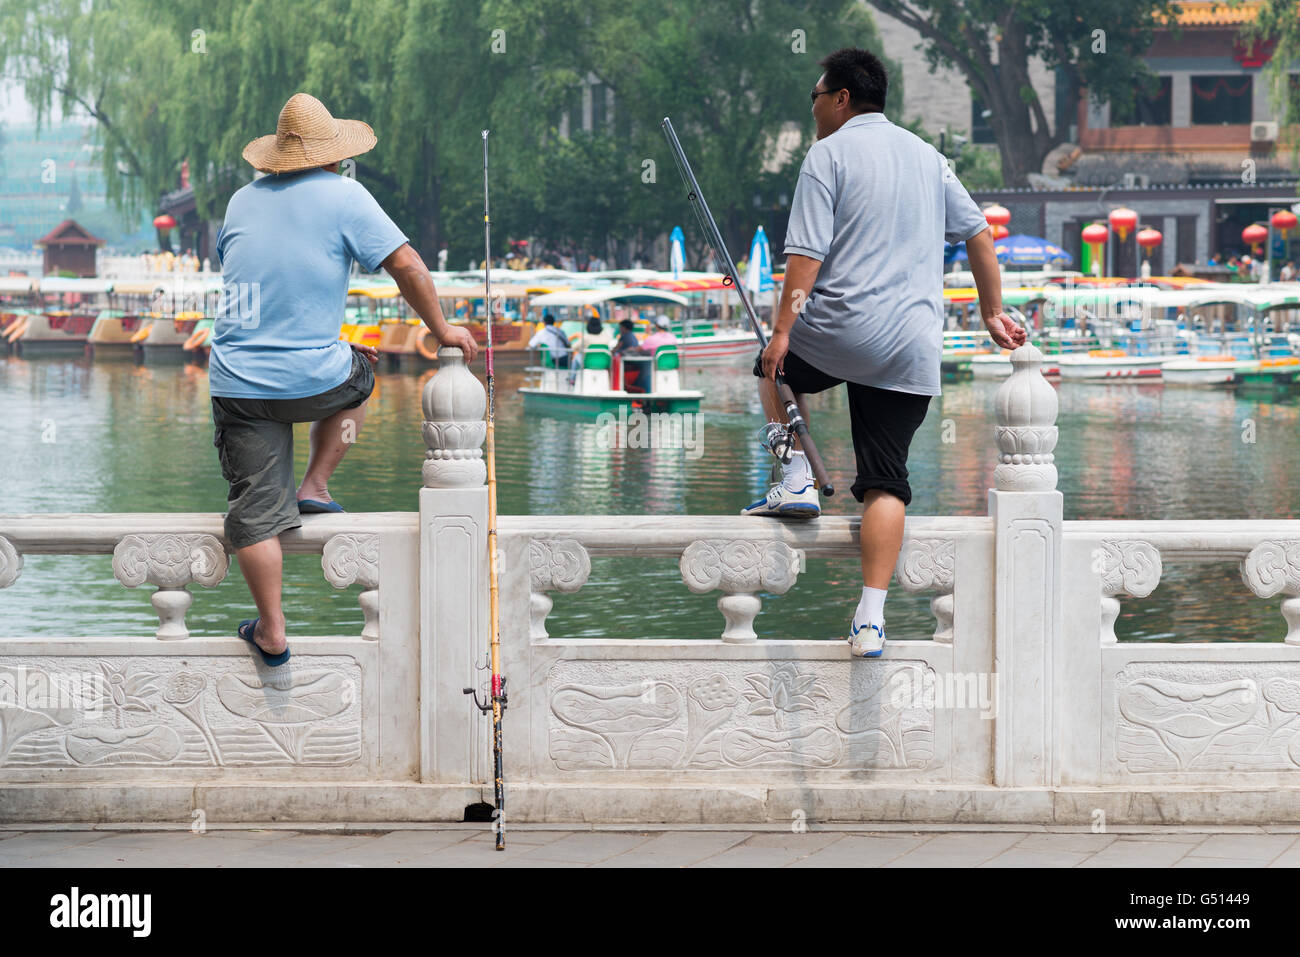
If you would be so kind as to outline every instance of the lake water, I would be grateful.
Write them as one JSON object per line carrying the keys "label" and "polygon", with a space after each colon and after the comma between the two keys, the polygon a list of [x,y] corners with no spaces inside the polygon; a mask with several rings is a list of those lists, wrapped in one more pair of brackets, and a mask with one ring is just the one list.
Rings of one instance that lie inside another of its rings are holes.
{"label": "lake water", "polygon": [[[193,365],[0,357],[0,513],[224,511],[226,491],[214,450],[206,368]],[[1141,384],[1066,383],[1061,387],[1057,462],[1067,519],[1290,519],[1300,507],[1297,399]],[[525,373],[507,370],[498,373],[498,501],[501,514],[734,514],[766,490],[771,460],[754,437],[763,421],[747,365],[684,369],[683,387],[703,390],[699,456],[686,449],[605,449],[594,423],[524,413],[516,391]],[[594,559],[590,583],[575,595],[557,595],[547,629],[557,637],[717,638],[723,625],[714,594],[697,596],[685,590],[675,559]],[[28,556],[18,583],[0,591],[0,635],[149,635],[157,625],[147,586],[128,590],[114,580],[109,556]],[[1277,600],[1257,600],[1243,584],[1235,561],[1196,566],[1166,559],[1163,582],[1147,600],[1122,599],[1119,640],[1278,641],[1286,631]],[[992,398],[998,382],[947,382],[913,441],[911,515],[985,515],[994,462]],[[420,432],[422,374],[380,371],[365,426],[331,483],[331,494],[352,512],[416,510],[424,448]],[[841,638],[862,584],[855,560],[811,561],[790,594],[766,597],[756,627],[761,637]],[[337,592],[323,580],[318,555],[286,558],[285,603],[290,635],[360,633],[359,587]],[[842,493],[822,502],[827,514],[853,514],[859,507],[847,492],[854,470],[844,389],[811,399],[813,431]],[[195,585],[188,624],[195,636],[233,635],[236,622],[256,614],[235,562],[225,583],[212,590]],[[934,628],[926,596],[907,596],[895,584],[887,603],[888,632],[895,638],[928,638]],[[306,465],[306,424],[296,430],[297,473]]]}

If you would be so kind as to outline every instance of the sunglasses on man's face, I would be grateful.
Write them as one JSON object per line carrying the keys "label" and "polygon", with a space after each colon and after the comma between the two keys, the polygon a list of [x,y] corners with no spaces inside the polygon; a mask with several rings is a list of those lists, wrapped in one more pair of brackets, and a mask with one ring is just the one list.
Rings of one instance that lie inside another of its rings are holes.
{"label": "sunglasses on man's face", "polygon": [[816,98],[821,95],[838,92],[840,88],[820,91],[815,90],[810,93],[811,102],[815,104]]}

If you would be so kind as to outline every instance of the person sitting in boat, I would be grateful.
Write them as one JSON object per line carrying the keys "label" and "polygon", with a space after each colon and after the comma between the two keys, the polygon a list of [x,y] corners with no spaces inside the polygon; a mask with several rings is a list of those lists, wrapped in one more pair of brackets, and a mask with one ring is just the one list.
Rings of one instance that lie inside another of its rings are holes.
{"label": "person sitting in boat", "polygon": [[636,353],[640,348],[641,343],[637,338],[633,330],[633,324],[630,319],[622,319],[619,324],[620,331],[617,339],[611,350],[614,355],[623,355],[629,353]]}
{"label": "person sitting in boat", "polygon": [[583,354],[588,346],[602,344],[613,347],[614,342],[611,332],[606,329],[598,316],[593,314],[588,320],[584,331],[579,333],[571,365],[570,384],[576,381],[576,374],[583,366]]}
{"label": "person sitting in boat", "polygon": [[556,368],[568,369],[570,364],[571,347],[568,339],[562,330],[555,325],[555,317],[549,312],[543,312],[543,325],[528,342],[528,349],[546,348],[554,362]]}
{"label": "person sitting in boat", "polygon": [[644,354],[653,356],[658,348],[665,345],[677,344],[678,339],[670,330],[670,321],[667,315],[661,314],[654,319],[655,330],[641,342],[640,349]]}
{"label": "person sitting in boat", "polygon": [[633,330],[633,323],[629,318],[620,321],[620,334],[612,352],[623,360],[623,369],[622,378],[624,390],[630,393],[643,393],[647,391],[643,383],[648,377],[648,371],[642,358],[644,354],[641,349],[641,344]]}
{"label": "person sitting in boat", "polygon": [[580,334],[577,346],[579,352],[584,352],[590,345],[603,344],[613,347],[614,341],[611,331],[605,328],[599,317],[594,316],[588,319],[585,330]]}

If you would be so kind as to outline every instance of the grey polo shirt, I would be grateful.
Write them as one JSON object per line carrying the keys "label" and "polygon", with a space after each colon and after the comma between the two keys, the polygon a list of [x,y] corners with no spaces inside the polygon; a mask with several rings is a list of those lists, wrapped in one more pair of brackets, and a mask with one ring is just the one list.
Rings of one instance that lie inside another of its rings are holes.
{"label": "grey polo shirt", "polygon": [[964,241],[988,227],[985,217],[935,148],[878,113],[854,115],[840,129],[811,146],[802,165],[793,200],[784,251],[820,260],[822,265],[812,291],[790,334],[790,350],[819,370],[846,381],[914,394],[939,395],[943,321],[942,279],[944,242]]}

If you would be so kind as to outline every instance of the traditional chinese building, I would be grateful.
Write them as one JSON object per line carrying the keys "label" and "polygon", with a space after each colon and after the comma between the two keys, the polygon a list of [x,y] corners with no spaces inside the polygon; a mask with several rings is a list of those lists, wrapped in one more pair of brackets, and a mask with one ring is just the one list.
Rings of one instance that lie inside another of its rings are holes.
{"label": "traditional chinese building", "polygon": [[98,248],[105,244],[105,240],[97,237],[73,220],[69,219],[64,221],[35,243],[44,250],[43,275],[69,274],[79,277],[92,277],[97,274],[96,255]]}

